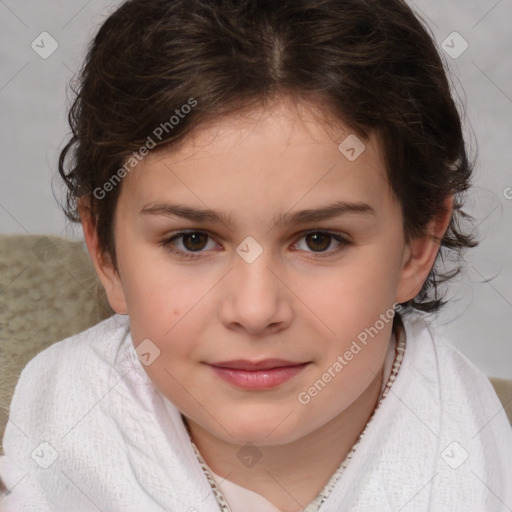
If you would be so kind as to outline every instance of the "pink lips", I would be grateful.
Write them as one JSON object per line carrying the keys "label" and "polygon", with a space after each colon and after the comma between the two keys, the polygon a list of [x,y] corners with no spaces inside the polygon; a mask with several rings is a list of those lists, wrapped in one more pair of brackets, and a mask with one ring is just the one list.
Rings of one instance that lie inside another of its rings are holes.
{"label": "pink lips", "polygon": [[299,373],[308,363],[300,363],[278,359],[268,359],[263,361],[253,362],[246,360],[237,360],[214,363],[209,365],[217,375],[226,381],[238,387],[245,389],[268,389],[279,385],[283,383]]}

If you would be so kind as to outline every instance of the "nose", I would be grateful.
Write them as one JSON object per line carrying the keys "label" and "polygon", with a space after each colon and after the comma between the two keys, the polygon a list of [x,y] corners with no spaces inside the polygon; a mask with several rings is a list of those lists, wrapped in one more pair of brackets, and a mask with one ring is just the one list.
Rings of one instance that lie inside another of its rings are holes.
{"label": "nose", "polygon": [[249,263],[239,256],[235,258],[234,267],[227,277],[228,281],[220,312],[222,322],[229,328],[244,331],[253,335],[279,332],[289,326],[293,315],[291,300],[293,295],[286,285],[276,262],[271,261],[270,251],[265,251],[254,261]]}

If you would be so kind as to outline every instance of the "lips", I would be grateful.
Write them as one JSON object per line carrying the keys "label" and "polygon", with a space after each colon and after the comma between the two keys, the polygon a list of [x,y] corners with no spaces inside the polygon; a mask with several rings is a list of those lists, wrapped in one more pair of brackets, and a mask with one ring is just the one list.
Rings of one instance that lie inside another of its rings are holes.
{"label": "lips", "polygon": [[211,366],[230,369],[247,371],[268,370],[276,368],[281,368],[297,366],[301,365],[305,363],[291,361],[279,359],[267,359],[260,361],[254,362],[247,360],[235,360],[215,363],[211,363]]}
{"label": "lips", "polygon": [[277,387],[299,374],[310,362],[303,363],[279,359],[267,359],[260,361],[238,360],[225,361],[209,364],[215,374],[224,381],[238,388],[255,391],[258,390],[265,390]]}

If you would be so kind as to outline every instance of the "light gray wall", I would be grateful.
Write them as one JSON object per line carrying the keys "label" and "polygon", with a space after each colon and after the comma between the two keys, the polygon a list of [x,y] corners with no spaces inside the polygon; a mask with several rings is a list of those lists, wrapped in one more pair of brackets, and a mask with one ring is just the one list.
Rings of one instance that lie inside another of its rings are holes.
{"label": "light gray wall", "polygon": [[[477,140],[479,153],[474,190],[470,197],[470,211],[476,217],[481,246],[469,256],[467,268],[451,289],[454,301],[434,322],[435,326],[488,375],[512,378],[512,260],[511,256],[512,186],[512,70],[510,54],[512,50],[512,2],[508,0],[415,0],[410,3],[429,24],[453,73],[454,84],[466,105],[467,116],[474,132],[467,135]],[[81,238],[81,230],[68,227],[53,194],[62,199],[62,189],[56,166],[58,151],[64,145],[68,132],[66,113],[71,95],[66,86],[81,62],[85,48],[98,26],[118,3],[95,0],[0,0],[0,111],[1,115],[0,150],[0,232],[54,234],[77,239]],[[58,44],[58,48],[45,60],[30,47],[34,39],[40,53],[51,49],[51,41],[44,35],[44,49],[39,34],[48,32]],[[467,43],[467,50],[458,56]]]}

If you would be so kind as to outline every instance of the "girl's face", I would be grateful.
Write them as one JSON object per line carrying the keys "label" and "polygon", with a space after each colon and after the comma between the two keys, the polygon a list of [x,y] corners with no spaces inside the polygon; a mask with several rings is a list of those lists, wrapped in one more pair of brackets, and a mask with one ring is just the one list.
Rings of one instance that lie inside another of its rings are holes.
{"label": "girl's face", "polygon": [[[253,111],[251,116],[226,118],[202,127],[171,152],[151,153],[124,178],[115,216],[115,234],[119,274],[109,271],[101,276],[114,310],[129,314],[134,345],[141,344],[143,367],[158,389],[189,418],[215,436],[229,443],[270,445],[290,442],[312,433],[343,412],[379,376],[391,333],[393,303],[406,301],[416,295],[429,269],[421,270],[404,240],[401,210],[388,185],[384,164],[375,138],[367,141],[364,151],[347,127],[327,128],[306,104],[299,104],[301,111],[282,101],[271,111]],[[266,362],[266,370],[251,372],[233,362]],[[232,370],[215,368],[221,362]]]}

